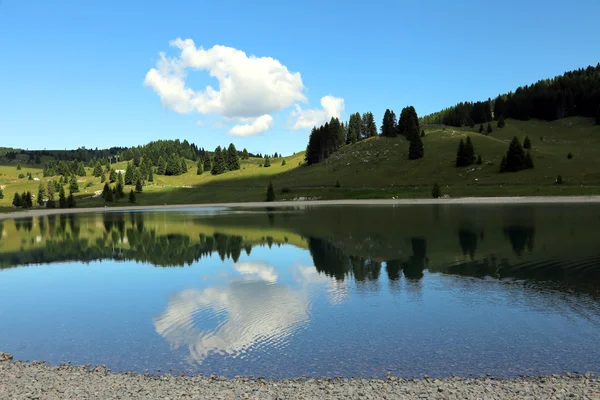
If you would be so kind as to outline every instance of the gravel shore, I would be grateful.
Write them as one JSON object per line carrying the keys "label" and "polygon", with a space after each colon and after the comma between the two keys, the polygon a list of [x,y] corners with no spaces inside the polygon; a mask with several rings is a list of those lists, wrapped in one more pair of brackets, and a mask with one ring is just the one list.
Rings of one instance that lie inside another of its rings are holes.
{"label": "gravel shore", "polygon": [[154,376],[131,373],[113,373],[103,367],[75,366],[68,364],[56,366],[36,362],[26,363],[12,360],[12,356],[6,353],[0,353],[0,399],[226,399],[432,399],[600,399],[600,382],[596,376],[553,376],[507,380],[491,378],[469,379],[458,378],[434,379],[404,379],[389,377],[385,380],[369,379],[309,379],[275,380],[197,376],[189,377],[164,375]]}
{"label": "gravel shore", "polygon": [[343,205],[405,205],[460,204],[464,205],[487,204],[563,204],[600,203],[600,196],[529,196],[527,197],[476,197],[454,198],[405,199],[341,200],[310,200],[263,202],[226,203],[168,205],[136,206],[94,207],[66,209],[52,209],[40,208],[23,211],[0,213],[0,220],[5,219],[39,216],[65,214],[116,211],[130,211],[205,208],[258,208],[322,206]]}

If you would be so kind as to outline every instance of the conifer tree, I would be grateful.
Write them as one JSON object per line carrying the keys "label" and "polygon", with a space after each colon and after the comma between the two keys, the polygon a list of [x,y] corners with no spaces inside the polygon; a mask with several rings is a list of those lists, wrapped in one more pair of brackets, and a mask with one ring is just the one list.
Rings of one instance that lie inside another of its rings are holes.
{"label": "conifer tree", "polygon": [[22,200],[20,195],[18,194],[20,193],[15,192],[12,203],[13,206],[17,208],[21,207],[22,203]]}
{"label": "conifer tree", "polygon": [[154,178],[153,180],[153,168],[151,165],[148,171],[148,180],[149,182],[153,182]]}
{"label": "conifer tree", "polygon": [[106,184],[104,185],[101,197],[106,200],[107,195],[110,191],[112,194],[110,187],[108,183],[104,183]]}
{"label": "conifer tree", "polygon": [[[109,177],[109,181],[110,183],[114,183],[117,179],[118,178],[118,174],[117,174],[116,170],[111,168],[110,170]],[[121,180],[122,178],[122,176],[120,172],[119,171],[119,175],[121,175]]]}
{"label": "conifer tree", "polygon": [[224,155],[220,146],[219,146],[215,149],[214,153],[213,164],[211,174],[216,175],[224,173],[226,168]]}
{"label": "conifer tree", "polygon": [[396,116],[394,112],[390,109],[386,109],[383,119],[381,127],[381,135],[385,137],[393,137],[397,136],[397,127]]}
{"label": "conifer tree", "polygon": [[242,159],[244,160],[248,160],[249,158],[249,154],[246,148],[244,148],[242,154]]}
{"label": "conifer tree", "polygon": [[500,115],[498,119],[497,126],[499,128],[503,128],[505,125],[504,115]]}
{"label": "conifer tree", "polygon": [[87,176],[85,169],[84,163],[83,162],[79,162],[77,170],[77,175],[81,177],[83,177]]}
{"label": "conifer tree", "polygon": [[2,189],[0,186],[0,199],[3,199],[4,198],[4,194]]}
{"label": "conifer tree", "polygon": [[37,201],[38,205],[42,206],[44,203],[44,201],[43,200],[46,195],[46,188],[45,186],[41,181],[38,187]]}
{"label": "conifer tree", "polygon": [[283,159],[281,165],[284,166],[286,165],[286,161],[287,160]]}
{"label": "conifer tree", "polygon": [[22,169],[21,166],[20,162],[18,163],[17,164],[17,170],[21,170]]}
{"label": "conifer tree", "polygon": [[491,123],[489,122],[488,121],[487,130],[487,134],[493,133],[491,132],[493,131],[492,128]]}
{"label": "conifer tree", "polygon": [[143,190],[143,189],[142,185],[141,180],[137,179],[139,180],[136,181],[135,190],[137,193],[141,193]]}
{"label": "conifer tree", "polygon": [[203,164],[203,167],[204,171],[211,171],[212,167],[210,156],[206,152]]}
{"label": "conifer tree", "polygon": [[203,164],[202,159],[199,159],[197,162],[197,175],[201,175],[203,172]]}
{"label": "conifer tree", "polygon": [[124,180],[124,183],[127,185],[132,185],[134,182],[134,171],[135,167],[130,163],[128,163],[126,169]]}
{"label": "conifer tree", "polygon": [[484,129],[483,124],[480,124],[479,131],[479,133],[483,133],[484,131]]}
{"label": "conifer tree", "polygon": [[465,149],[465,156],[467,163],[467,165],[472,165],[476,160],[474,147],[471,140],[470,136],[467,136],[464,149]]}
{"label": "conifer tree", "polygon": [[424,150],[423,143],[414,119],[409,122],[408,133],[410,140],[408,155],[409,160],[421,159],[424,155]]}
{"label": "conifer tree", "polygon": [[69,184],[69,189],[71,193],[75,193],[79,192],[79,186],[76,178],[75,175],[72,175]]}
{"label": "conifer tree", "polygon": [[56,208],[56,203],[54,198],[54,194],[53,192],[48,194],[48,199],[46,203],[46,208],[53,209],[51,208]]}
{"label": "conifer tree", "polygon": [[232,142],[229,146],[228,148],[226,157],[227,159],[227,167],[230,171],[239,170],[240,168],[240,164],[237,151],[237,150]]}
{"label": "conifer tree", "polygon": [[124,185],[124,178],[122,173],[120,172],[119,171],[116,175],[116,182],[122,184],[120,185]]}
{"label": "conifer tree", "polygon": [[506,155],[503,159],[500,171],[503,172],[516,172],[525,169],[529,168],[533,168],[533,161],[529,152],[526,154],[517,137],[514,137],[509,144],[509,148]]}
{"label": "conifer tree", "polygon": [[477,165],[481,165],[483,163],[481,155],[478,155],[477,162],[476,160]]}
{"label": "conifer tree", "polygon": [[103,169],[101,164],[99,163],[101,162],[96,162],[93,172],[93,176],[98,177],[100,177],[102,174],[103,176]]}
{"label": "conifer tree", "polygon": [[268,188],[267,189],[266,200],[267,202],[271,202],[275,200],[275,194],[272,182],[269,182]]}
{"label": "conifer tree", "polygon": [[69,195],[67,199],[67,207],[69,208],[73,208],[76,206],[76,202],[73,193],[69,193]]}
{"label": "conifer tree", "polygon": [[355,142],[360,139],[361,118],[359,113],[355,113],[350,116],[347,133],[346,143],[350,144]]}
{"label": "conifer tree", "polygon": [[523,143],[523,148],[529,150],[530,150],[532,146],[531,147],[531,142],[528,136],[526,136]]}
{"label": "conifer tree", "polygon": [[465,145],[463,139],[461,139],[458,146],[455,165],[457,166],[455,167],[462,167],[468,165],[465,150]]}
{"label": "conifer tree", "polygon": [[101,175],[101,183],[105,183],[106,181],[106,176],[103,172]]}
{"label": "conifer tree", "polygon": [[136,196],[133,190],[131,190],[129,194],[129,202],[133,204],[134,203],[136,202]]}
{"label": "conifer tree", "polygon": [[115,188],[113,195],[114,193],[114,200],[118,200],[119,199],[125,197],[124,190],[124,186],[119,182],[116,183],[114,190]]}
{"label": "conifer tree", "polygon": [[180,161],[180,165],[179,174],[187,173],[188,171],[187,163],[184,157],[181,157]]}
{"label": "conifer tree", "polygon": [[68,207],[67,200],[65,192],[64,187],[61,187],[59,193],[59,207],[62,208],[66,208]]}
{"label": "conifer tree", "polygon": [[433,198],[437,198],[441,197],[441,190],[439,184],[436,182],[435,182],[432,189],[432,196]]}
{"label": "conifer tree", "polygon": [[156,174],[157,173],[159,175],[165,175],[166,169],[166,163],[165,159],[161,156],[160,156],[158,161]]}

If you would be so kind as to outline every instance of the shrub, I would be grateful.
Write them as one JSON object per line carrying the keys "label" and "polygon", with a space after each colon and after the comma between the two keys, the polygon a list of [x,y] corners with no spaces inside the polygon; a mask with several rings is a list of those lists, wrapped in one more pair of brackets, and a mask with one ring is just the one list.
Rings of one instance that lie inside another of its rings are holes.
{"label": "shrub", "polygon": [[569,160],[573,158],[573,155],[570,151],[567,156],[567,157]]}
{"label": "shrub", "polygon": [[559,184],[563,184],[563,179],[561,175],[558,175],[556,179],[556,182],[554,183]]}
{"label": "shrub", "polygon": [[437,198],[441,197],[441,190],[439,185],[436,181],[436,183],[434,183],[432,190],[432,196],[433,198]]}
{"label": "shrub", "polygon": [[476,163],[478,165],[482,165],[482,161],[483,163],[481,155],[478,155],[478,157]]}
{"label": "shrub", "polygon": [[335,186],[336,188],[340,188],[341,186],[339,180],[337,180]]}

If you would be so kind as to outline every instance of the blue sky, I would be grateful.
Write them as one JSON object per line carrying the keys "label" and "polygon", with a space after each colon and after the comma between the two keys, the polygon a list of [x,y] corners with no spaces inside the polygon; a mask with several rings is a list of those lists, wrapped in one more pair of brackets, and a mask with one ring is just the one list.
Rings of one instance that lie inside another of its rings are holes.
{"label": "blue sky", "polygon": [[[411,103],[421,116],[464,100],[478,100],[600,61],[597,21],[600,5],[597,0],[562,1],[544,0],[490,2],[484,1],[296,1],[84,1],[0,0],[0,145],[33,149],[124,146],[142,144],[155,139],[186,139],[208,149],[232,142],[253,152],[289,154],[305,148],[311,124],[335,114],[347,119],[350,113],[372,111],[379,124],[386,107],[397,111]],[[165,52],[165,60],[161,66],[159,52]],[[209,84],[215,91],[205,91]]]}

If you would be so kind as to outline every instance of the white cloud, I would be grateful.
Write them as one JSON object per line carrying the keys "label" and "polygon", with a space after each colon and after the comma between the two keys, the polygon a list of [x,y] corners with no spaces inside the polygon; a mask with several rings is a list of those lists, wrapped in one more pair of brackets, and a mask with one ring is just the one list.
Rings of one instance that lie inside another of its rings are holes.
{"label": "white cloud", "polygon": [[196,125],[199,126],[199,127],[204,125],[203,121],[199,120],[197,120]]}
{"label": "white cloud", "polygon": [[344,100],[345,99],[329,95],[322,97],[320,102],[322,107],[321,109],[302,109],[299,105],[295,104],[295,110],[291,112],[290,116],[294,120],[293,129],[309,129],[313,127],[322,125],[333,117],[340,118],[341,114],[344,110]]}
{"label": "white cloud", "polygon": [[278,275],[274,268],[264,263],[250,262],[241,262],[234,265],[233,268],[239,273],[246,276],[259,279],[271,283],[277,283]]}
{"label": "white cloud", "polygon": [[230,129],[229,134],[233,136],[251,136],[260,134],[268,130],[272,127],[273,123],[273,119],[270,115],[266,114],[255,119],[252,123],[240,125],[236,125]]}
{"label": "white cloud", "polygon": [[[270,57],[261,57],[249,56],[242,51],[229,47],[216,45],[209,49],[197,48],[192,39],[177,39],[170,42],[170,46],[180,49],[180,57],[168,58],[162,53],[156,67],[149,70],[144,83],[158,93],[164,106],[180,113],[195,111],[204,114],[215,114],[227,117],[257,117],[282,110],[297,102],[307,101],[303,93],[304,87],[300,73],[292,73],[277,60]],[[219,81],[219,89],[208,86],[203,90],[195,91],[185,86],[186,71],[188,68],[207,72]]]}

